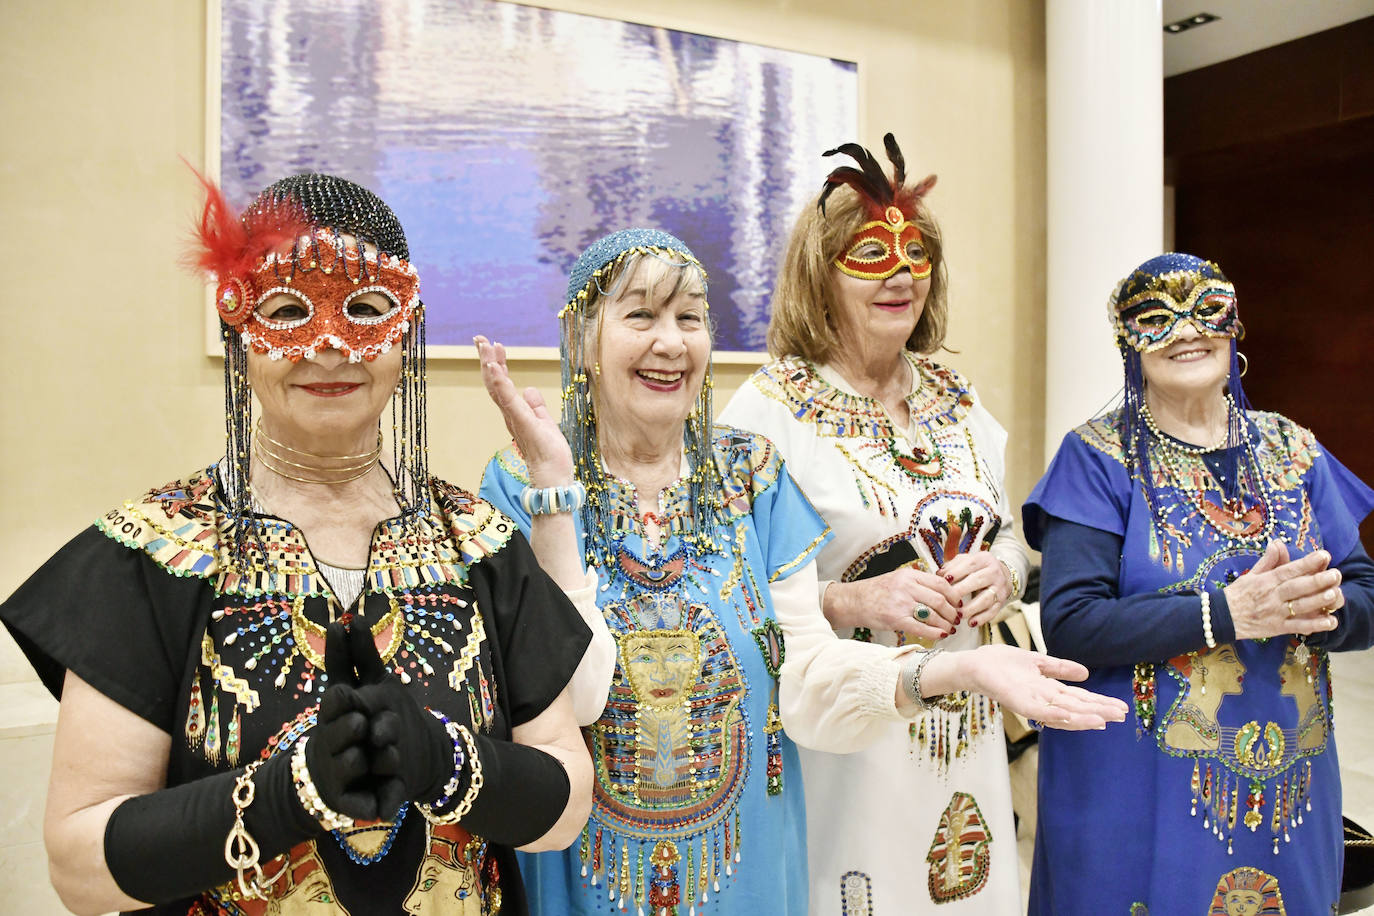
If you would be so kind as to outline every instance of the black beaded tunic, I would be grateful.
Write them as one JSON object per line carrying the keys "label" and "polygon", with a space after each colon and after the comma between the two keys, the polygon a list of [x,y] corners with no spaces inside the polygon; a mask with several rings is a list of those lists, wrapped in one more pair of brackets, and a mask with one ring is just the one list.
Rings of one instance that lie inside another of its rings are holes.
{"label": "black beaded tunic", "polygon": [[[232,522],[213,467],[115,508],[64,547],[0,607],[0,615],[50,691],[59,696],[66,670],[173,737],[166,778],[169,787],[288,752],[313,723],[327,680],[323,656],[325,626],[342,611],[299,530],[281,519],[264,516],[245,563],[228,549]],[[363,592],[353,610],[369,623],[382,658],[422,703],[499,740],[544,711],[568,682],[591,636],[559,588],[544,574],[512,522],[484,501],[431,477],[428,514],[381,521],[373,532]],[[192,899],[139,911],[157,914],[262,914],[525,913],[525,896],[512,851],[468,834],[460,825],[431,827],[418,811],[403,807],[397,819],[318,836],[265,865],[274,900],[243,900],[232,881]]]}

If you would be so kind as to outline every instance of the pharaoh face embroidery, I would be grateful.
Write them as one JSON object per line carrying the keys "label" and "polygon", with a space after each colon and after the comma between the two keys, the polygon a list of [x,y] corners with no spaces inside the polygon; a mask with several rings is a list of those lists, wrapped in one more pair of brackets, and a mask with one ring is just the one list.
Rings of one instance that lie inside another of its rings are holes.
{"label": "pharaoh face embroidery", "polygon": [[1241,867],[1225,874],[1219,879],[1207,916],[1287,916],[1278,881],[1275,877],[1253,867]]}
{"label": "pharaoh face embroidery", "polygon": [[666,630],[626,634],[620,641],[620,659],[637,701],[643,706],[665,708],[683,705],[700,669],[701,648],[695,633],[684,630]]}
{"label": "pharaoh face embroidery", "polygon": [[644,592],[622,602],[611,602],[602,609],[619,643],[618,664],[606,709],[589,734],[596,771],[593,818],[616,830],[635,836],[667,833],[676,837],[698,833],[727,817],[748,773],[748,735],[739,704],[745,690],[740,668],[718,623],[706,605],[686,604],[676,592]]}
{"label": "pharaoh face embroidery", "polygon": [[928,855],[928,887],[932,901],[941,903],[972,896],[985,886],[989,875],[991,834],[987,828],[975,799],[969,793],[955,792],[942,815]]}

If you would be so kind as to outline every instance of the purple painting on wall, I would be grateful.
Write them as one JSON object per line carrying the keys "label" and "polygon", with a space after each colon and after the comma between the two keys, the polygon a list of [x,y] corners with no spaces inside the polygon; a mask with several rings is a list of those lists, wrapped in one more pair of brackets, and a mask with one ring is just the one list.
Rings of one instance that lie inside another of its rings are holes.
{"label": "purple painting on wall", "polygon": [[689,243],[708,270],[717,351],[762,351],[773,276],[792,223],[828,170],[819,153],[857,135],[857,75],[854,63],[673,30],[490,0],[221,0],[220,175],[228,199],[242,206],[265,185],[286,174],[310,170],[338,173],[371,188],[392,205],[405,226],[428,308],[428,340],[435,345],[467,345],[478,332],[516,347],[556,347],[568,269],[582,248],[602,234],[631,225],[662,227]]}

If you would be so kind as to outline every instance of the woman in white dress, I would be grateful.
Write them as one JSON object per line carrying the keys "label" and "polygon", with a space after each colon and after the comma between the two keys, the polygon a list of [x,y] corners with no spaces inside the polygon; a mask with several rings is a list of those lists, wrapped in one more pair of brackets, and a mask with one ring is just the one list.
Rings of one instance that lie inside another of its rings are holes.
{"label": "woman in white dress", "polygon": [[[935,177],[907,186],[901,152],[890,134],[884,137],[893,181],[866,149],[851,143],[830,152],[851,156],[861,168],[838,167],[795,226],[777,283],[768,340],[773,360],[755,373],[722,413],[721,422],[764,434],[775,443],[797,482],[836,535],[816,558],[824,614],[841,636],[889,645],[934,646],[949,652],[975,651],[981,644],[981,627],[1022,591],[1028,564],[1003,487],[1005,433],[960,374],[925,358],[943,342],[947,311],[939,229],[922,202]],[[1021,898],[1007,763],[998,703],[975,693],[944,696],[911,722],[893,722],[881,738],[859,753],[843,755],[800,749],[806,795],[812,913],[851,916],[1020,912]]]}

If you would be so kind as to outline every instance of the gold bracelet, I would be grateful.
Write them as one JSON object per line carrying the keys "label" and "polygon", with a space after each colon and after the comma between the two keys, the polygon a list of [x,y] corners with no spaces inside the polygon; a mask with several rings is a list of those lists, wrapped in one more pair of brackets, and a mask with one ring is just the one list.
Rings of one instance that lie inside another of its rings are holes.
{"label": "gold bracelet", "polygon": [[470,775],[468,788],[459,804],[450,812],[443,814],[435,814],[431,805],[416,803],[416,806],[429,823],[436,825],[450,825],[459,823],[470,811],[483,785],[483,773],[474,738],[468,728],[460,724],[455,724],[455,728],[461,736],[467,749]]}
{"label": "gold bracelet", "polygon": [[1004,603],[1020,598],[1023,593],[1021,584],[1018,575],[1008,562],[999,557],[993,556],[1004,568],[1007,573],[1011,586],[1011,590]]}
{"label": "gold bracelet", "polygon": [[[263,761],[259,760],[249,764],[237,778],[230,797],[235,810],[235,820],[225,844],[225,859],[227,864],[235,870],[240,891],[245,899],[267,899],[264,887],[264,874],[259,862],[260,850],[256,842],[246,830],[243,818],[244,813],[254,800],[255,788],[251,778]],[[252,878],[245,875],[245,869],[252,869]]]}
{"label": "gold bracelet", "polygon": [[320,796],[311,776],[306,759],[305,750],[310,735],[304,735],[298,741],[291,758],[291,769],[298,799],[307,814],[313,817],[327,830],[344,830],[353,828],[355,824],[353,817],[336,812],[327,805]]}

